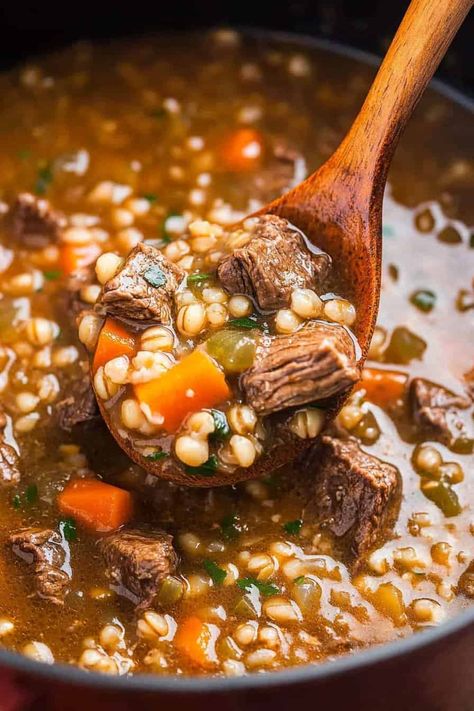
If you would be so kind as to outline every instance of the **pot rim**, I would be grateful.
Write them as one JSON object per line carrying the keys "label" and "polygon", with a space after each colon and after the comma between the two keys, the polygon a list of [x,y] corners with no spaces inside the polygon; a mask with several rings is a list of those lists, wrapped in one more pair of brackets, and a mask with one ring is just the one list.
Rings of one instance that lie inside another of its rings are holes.
{"label": "pot rim", "polygon": [[[196,695],[212,695],[236,691],[249,691],[273,687],[284,687],[342,676],[370,665],[376,666],[404,654],[411,654],[465,630],[474,632],[474,606],[458,614],[453,618],[437,627],[397,640],[349,653],[329,662],[299,666],[262,674],[251,674],[238,677],[228,677],[206,676],[196,677],[172,675],[167,676],[138,674],[134,676],[113,676],[85,671],[76,666],[62,663],[47,664],[36,661],[16,652],[0,648],[0,670],[19,672],[43,679],[103,690],[142,692],[192,693]],[[237,25],[235,29],[253,37],[261,37],[275,39],[281,42],[329,51],[377,67],[382,60],[379,56],[351,46],[325,38],[303,34]],[[433,79],[428,87],[456,103],[474,114],[474,99],[438,79]]]}

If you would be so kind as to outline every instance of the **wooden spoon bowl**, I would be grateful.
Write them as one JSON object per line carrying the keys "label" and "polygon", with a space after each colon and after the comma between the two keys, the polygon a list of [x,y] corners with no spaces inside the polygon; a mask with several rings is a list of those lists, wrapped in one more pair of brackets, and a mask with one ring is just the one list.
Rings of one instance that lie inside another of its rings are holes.
{"label": "wooden spoon bowl", "polygon": [[[417,103],[458,29],[472,6],[472,0],[412,0],[361,109],[350,130],[337,150],[317,171],[293,189],[260,210],[257,214],[273,214],[285,218],[302,231],[317,246],[331,255],[340,281],[346,285],[346,293],[356,308],[358,316],[353,328],[361,349],[359,368],[363,366],[369,347],[378,311],[381,281],[382,219],[382,202],[389,166],[399,138]],[[151,474],[185,485],[210,486],[229,484],[261,476],[296,458],[313,440],[303,440],[293,435],[286,425],[289,415],[284,412],[272,416],[276,433],[275,444],[250,467],[208,477],[190,475],[170,458],[156,462],[146,459],[113,427],[105,404],[99,399],[101,412],[113,435],[124,451],[136,462]],[[347,395],[335,399],[326,413],[326,425],[334,418],[346,399]]]}

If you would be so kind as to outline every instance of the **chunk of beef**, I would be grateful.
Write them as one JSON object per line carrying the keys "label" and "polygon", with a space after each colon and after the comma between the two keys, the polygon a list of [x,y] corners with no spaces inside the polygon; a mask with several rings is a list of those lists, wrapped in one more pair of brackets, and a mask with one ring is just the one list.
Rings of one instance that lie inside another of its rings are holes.
{"label": "chunk of beef", "polygon": [[7,423],[7,419],[5,414],[0,408],[0,485],[9,485],[18,483],[20,479],[20,472],[18,468],[18,456],[16,450],[5,441],[5,430]]}
{"label": "chunk of beef", "polygon": [[343,392],[353,385],[359,377],[354,344],[348,332],[342,327],[321,321],[313,322],[294,334],[277,336],[270,339],[264,338],[258,347],[254,364],[242,377],[242,385],[248,403],[261,415],[266,415],[289,407],[322,400]]}
{"label": "chunk of beef", "polygon": [[124,588],[125,594],[131,595],[138,603],[141,609],[150,606],[163,578],[175,571],[178,560],[172,544],[173,537],[162,531],[152,531],[124,530],[105,537],[99,542],[99,546],[106,562],[108,575],[114,583]]}
{"label": "chunk of beef", "polygon": [[468,399],[455,394],[443,387],[421,378],[416,378],[411,381],[409,392],[409,398],[414,422],[430,437],[445,444],[449,445],[462,434],[463,424],[459,416],[458,410],[467,408],[470,404]]}
{"label": "chunk of beef", "polygon": [[466,597],[474,599],[474,559],[462,574],[459,579],[457,587],[458,592],[466,596]]}
{"label": "chunk of beef", "polygon": [[65,556],[61,536],[52,529],[28,528],[20,531],[10,536],[9,540],[12,545],[13,552],[31,565],[34,573],[36,591],[39,596],[55,604],[60,605],[64,604],[64,597],[67,591],[70,580],[66,572],[62,570],[65,560]]}
{"label": "chunk of beef", "polygon": [[262,310],[271,310],[286,306],[290,303],[292,291],[297,288],[310,288],[320,291],[329,271],[331,260],[326,253],[319,251],[310,251],[301,234],[287,220],[271,215],[266,215],[257,219],[253,229],[252,236],[248,243],[222,259],[218,266],[217,274],[225,288],[231,293],[242,293],[251,296]]}
{"label": "chunk of beef", "polygon": [[11,209],[10,218],[13,235],[21,245],[30,248],[41,248],[57,240],[66,223],[65,217],[51,208],[49,201],[35,196],[30,193],[20,193]]}
{"label": "chunk of beef", "polygon": [[179,267],[166,259],[159,250],[152,246],[141,243],[131,251],[123,265],[114,277],[104,285],[98,301],[98,308],[121,319],[139,321],[149,320],[161,323],[169,323],[171,318],[173,300],[173,296],[179,284],[185,276],[185,272]]}
{"label": "chunk of beef", "polygon": [[79,424],[90,424],[98,420],[99,416],[99,412],[94,392],[88,374],[84,374],[84,376],[78,380],[72,382],[69,390],[70,394],[64,399],[58,402],[55,407],[59,426],[64,430],[69,431],[75,426]]}
{"label": "chunk of beef", "polygon": [[342,440],[328,436],[323,436],[310,452],[306,465],[314,481],[314,487],[305,517],[314,516],[321,526],[330,532],[343,553],[351,560],[360,558],[378,543],[394,521],[399,503],[400,475],[395,467],[363,451],[355,440]]}

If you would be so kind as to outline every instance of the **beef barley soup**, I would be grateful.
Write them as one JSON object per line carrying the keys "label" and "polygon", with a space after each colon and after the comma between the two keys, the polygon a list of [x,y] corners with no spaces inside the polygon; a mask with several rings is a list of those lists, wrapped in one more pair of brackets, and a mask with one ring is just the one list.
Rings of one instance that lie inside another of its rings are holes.
{"label": "beef barley soup", "polygon": [[[0,566],[0,644],[46,663],[60,661],[107,674],[185,674],[240,675],[323,661],[434,627],[466,608],[474,598],[474,338],[474,255],[468,199],[474,169],[462,154],[469,138],[466,111],[438,94],[427,94],[400,147],[384,206],[384,273],[380,315],[365,368],[360,373],[350,285],[338,279],[338,267],[291,224],[275,217],[245,217],[298,182],[331,154],[353,118],[370,82],[372,69],[343,57],[273,40],[256,40],[225,30],[200,35],[159,36],[95,47],[83,43],[0,76],[4,109],[0,118]],[[250,467],[283,436],[307,439],[309,452],[293,465],[238,485],[213,487],[213,480]],[[147,474],[119,450],[99,415],[96,397],[133,452],[160,463],[163,479]],[[332,428],[324,430],[324,412],[334,396],[352,391]],[[165,480],[170,466],[207,487],[179,487]]]}

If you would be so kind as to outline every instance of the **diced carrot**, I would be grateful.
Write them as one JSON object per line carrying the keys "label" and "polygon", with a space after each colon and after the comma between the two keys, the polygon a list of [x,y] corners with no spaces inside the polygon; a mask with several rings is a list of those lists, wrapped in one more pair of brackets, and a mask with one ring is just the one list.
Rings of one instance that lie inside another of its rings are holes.
{"label": "diced carrot", "polygon": [[131,518],[133,511],[133,501],[131,493],[118,487],[93,479],[79,479],[69,483],[57,498],[58,507],[61,513],[72,517],[79,523],[90,530],[100,533],[108,532],[116,529],[123,525]]}
{"label": "diced carrot", "polygon": [[240,128],[235,131],[224,140],[221,146],[220,154],[224,163],[226,168],[235,171],[242,171],[254,169],[261,158],[263,147],[263,141],[261,133],[252,128]]}
{"label": "diced carrot", "polygon": [[79,269],[90,265],[95,262],[98,257],[101,253],[101,247],[94,243],[83,245],[65,245],[60,249],[59,262],[61,269],[64,274],[71,274]]}
{"label": "diced carrot", "polygon": [[407,374],[399,371],[385,370],[374,368],[364,368],[362,372],[362,379],[358,384],[357,389],[364,389],[368,400],[374,404],[383,407],[393,404],[403,397],[405,388],[408,378]]}
{"label": "diced carrot", "polygon": [[149,382],[135,385],[135,393],[140,403],[148,406],[152,414],[158,419],[163,418],[163,429],[170,433],[176,431],[186,416],[191,413],[206,408],[212,407],[228,399],[231,394],[223,373],[210,357],[204,351],[196,350],[184,358],[159,378]]}
{"label": "diced carrot", "polygon": [[109,317],[106,320],[100,332],[93,362],[93,368],[94,372],[102,365],[114,358],[123,355],[131,357],[136,353],[136,337],[117,321]]}
{"label": "diced carrot", "polygon": [[215,663],[215,656],[212,632],[208,625],[195,616],[191,616],[180,622],[174,640],[175,647],[197,665],[204,668],[211,668]]}

